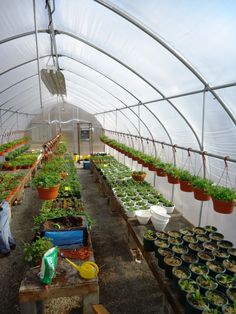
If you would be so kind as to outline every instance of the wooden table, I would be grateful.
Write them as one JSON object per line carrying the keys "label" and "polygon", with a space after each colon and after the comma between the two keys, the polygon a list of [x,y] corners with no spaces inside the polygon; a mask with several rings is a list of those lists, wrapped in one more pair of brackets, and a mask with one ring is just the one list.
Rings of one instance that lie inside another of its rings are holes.
{"label": "wooden table", "polygon": [[[102,194],[107,197],[110,204],[112,210],[118,212],[121,217],[126,221],[127,227],[127,238],[130,249],[136,249],[140,250],[154,276],[156,279],[160,288],[163,292],[165,296],[168,303],[166,307],[166,312],[169,313],[181,314],[185,313],[185,308],[179,303],[178,299],[177,290],[173,286],[171,281],[165,277],[165,273],[158,265],[157,260],[154,253],[146,252],[143,247],[143,234],[149,229],[154,230],[153,225],[150,223],[146,225],[140,225],[136,218],[128,218],[123,209],[121,202],[117,199],[112,190],[107,183],[106,179],[103,177],[96,167],[96,166],[92,161],[91,166],[91,173],[93,173],[95,181],[99,184],[99,189]],[[192,226],[190,222],[189,222],[183,217],[181,213],[176,210],[171,214],[171,218],[165,230],[179,230],[180,228]]]}
{"label": "wooden table", "polygon": [[[97,277],[91,280],[86,280],[81,278],[78,273],[68,262],[59,257],[56,272],[56,276],[53,280],[51,285],[49,285],[47,291],[45,288],[40,282],[38,275],[40,268],[40,266],[27,270],[24,278],[21,283],[19,291],[19,299],[21,311],[22,314],[38,314],[43,313],[44,307],[44,300],[53,298],[77,296],[81,298],[81,302],[83,309],[83,314],[90,314],[94,313],[92,307],[93,304],[99,304],[99,290],[98,279]],[[90,235],[89,236],[88,245],[90,252],[89,260],[94,262],[94,258]],[[83,264],[83,261],[73,259],[72,261],[79,265]]]}

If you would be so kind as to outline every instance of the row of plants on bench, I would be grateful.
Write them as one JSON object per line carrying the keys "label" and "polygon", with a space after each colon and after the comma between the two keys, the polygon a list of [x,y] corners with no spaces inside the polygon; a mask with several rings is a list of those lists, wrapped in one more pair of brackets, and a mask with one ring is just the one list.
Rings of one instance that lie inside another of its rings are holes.
{"label": "row of plants on bench", "polygon": [[232,247],[234,245],[229,241],[223,240],[224,235],[217,232],[217,228],[213,226],[207,226],[203,227],[183,228],[179,231],[157,232],[148,229],[144,234],[143,239],[144,247],[145,251],[150,252],[154,251],[160,268],[165,270],[165,274],[168,279],[173,280],[173,283],[178,292],[178,298],[182,304],[186,306],[186,313],[223,313],[233,313],[236,308],[236,249]]}
{"label": "row of plants on bench", "polygon": [[5,156],[5,160],[8,161],[14,160],[16,157],[20,155],[26,151],[31,147],[29,146],[31,145],[27,144],[25,145],[24,145],[18,148],[13,151],[12,151]]}
{"label": "row of plants on bench", "polygon": [[0,174],[0,201],[6,199],[7,201],[9,197],[14,194],[19,185],[24,177],[24,174],[12,174],[6,173],[8,174]]}
{"label": "row of plants on bench", "polygon": [[12,141],[4,144],[0,145],[0,156],[1,156],[9,152],[19,146],[25,144],[29,142],[30,138],[25,136],[26,137],[21,138],[17,140]]}
{"label": "row of plants on bench", "polygon": [[92,160],[105,179],[115,195],[120,201],[124,209],[129,217],[133,216],[136,210],[148,210],[153,205],[159,205],[167,207],[171,207],[175,204],[168,200],[159,192],[147,182],[139,182],[132,179],[132,171],[126,166],[118,162],[114,157],[108,156],[93,156]]}
{"label": "row of plants on bench", "polygon": [[232,213],[235,205],[236,195],[235,189],[214,184],[211,180],[197,176],[193,175],[189,171],[177,167],[171,163],[165,163],[160,159],[143,153],[107,137],[105,135],[101,137],[101,141],[129,157],[146,167],[151,171],[155,171],[157,175],[162,177],[167,176],[169,183],[174,184],[180,184],[180,190],[187,192],[194,192],[194,196],[196,200],[206,201],[212,198],[214,210],[220,213]]}
{"label": "row of plants on bench", "polygon": [[25,153],[20,155],[14,159],[9,161],[5,161],[2,165],[2,170],[11,171],[15,171],[18,169],[27,169],[33,166],[36,162],[39,155],[39,153],[32,152],[34,153]]}

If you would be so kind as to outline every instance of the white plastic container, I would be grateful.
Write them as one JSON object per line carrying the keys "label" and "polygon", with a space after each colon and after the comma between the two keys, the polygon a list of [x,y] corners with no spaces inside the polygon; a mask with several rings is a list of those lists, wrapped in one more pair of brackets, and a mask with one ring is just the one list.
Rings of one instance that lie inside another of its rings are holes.
{"label": "white plastic container", "polygon": [[135,211],[133,211],[125,210],[125,212],[128,218],[134,218],[135,216]]}
{"label": "white plastic container", "polygon": [[146,210],[137,210],[135,213],[138,220],[140,224],[147,224],[151,216],[150,212]]}
{"label": "white plastic container", "polygon": [[169,214],[173,213],[175,206],[175,205],[171,207],[169,207],[163,206],[164,210],[165,208],[167,212],[167,214]]}
{"label": "white plastic container", "polygon": [[170,218],[171,217],[167,214],[166,209],[162,208],[164,207],[156,206],[155,207],[156,208],[153,208],[154,206],[152,206],[150,211],[153,218],[154,217],[155,219],[159,219],[160,221],[164,221]]}
{"label": "white plastic container", "polygon": [[163,231],[168,223],[169,221],[169,219],[165,221],[161,221],[157,219],[152,216],[151,217],[151,221],[156,231]]}

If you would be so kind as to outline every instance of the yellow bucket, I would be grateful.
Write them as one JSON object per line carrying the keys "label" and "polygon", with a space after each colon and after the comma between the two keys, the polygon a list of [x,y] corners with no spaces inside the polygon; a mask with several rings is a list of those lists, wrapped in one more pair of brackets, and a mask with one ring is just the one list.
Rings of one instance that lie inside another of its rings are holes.
{"label": "yellow bucket", "polygon": [[79,156],[78,154],[74,154],[73,159],[74,162],[78,162]]}

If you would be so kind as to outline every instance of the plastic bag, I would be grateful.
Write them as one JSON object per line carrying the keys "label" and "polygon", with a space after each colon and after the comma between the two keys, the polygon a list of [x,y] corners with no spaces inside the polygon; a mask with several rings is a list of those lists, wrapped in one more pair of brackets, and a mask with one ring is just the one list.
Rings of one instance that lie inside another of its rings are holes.
{"label": "plastic bag", "polygon": [[11,233],[10,228],[10,223],[11,209],[9,203],[5,201],[1,201],[3,202],[0,202],[0,253],[5,254],[9,254],[11,249],[13,249],[15,246],[15,241]]}
{"label": "plastic bag", "polygon": [[58,255],[58,247],[54,247],[50,249],[43,255],[40,272],[40,279],[42,283],[46,285],[51,284],[53,277],[54,277],[57,263]]}

